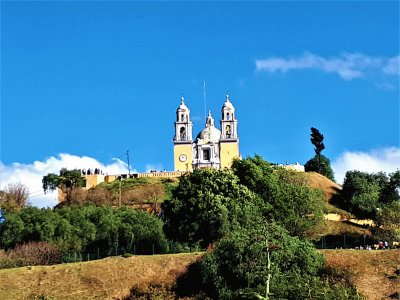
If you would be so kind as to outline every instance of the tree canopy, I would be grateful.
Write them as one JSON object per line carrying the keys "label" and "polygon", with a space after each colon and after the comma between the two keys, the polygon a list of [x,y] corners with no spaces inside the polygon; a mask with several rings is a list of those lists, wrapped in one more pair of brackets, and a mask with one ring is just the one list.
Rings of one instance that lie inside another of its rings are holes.
{"label": "tree canopy", "polygon": [[310,137],[311,142],[314,146],[315,156],[305,163],[305,171],[308,172],[312,171],[321,174],[334,181],[334,174],[330,164],[330,160],[326,157],[321,154],[321,153],[325,148],[324,142],[323,144],[324,137],[317,128],[311,127],[311,139]]}
{"label": "tree canopy", "polygon": [[7,212],[7,220],[0,228],[0,248],[10,249],[18,244],[39,241],[49,242],[57,245],[66,251],[93,251],[97,249],[106,254],[115,253],[115,248],[123,249],[128,252],[133,252],[133,245],[136,245],[136,253],[151,253],[153,245],[156,252],[161,253],[166,252],[168,243],[162,230],[163,223],[155,216],[143,211],[139,211],[128,208],[114,208],[107,206],[96,207],[91,205],[79,207],[65,207],[53,210],[49,209],[39,209],[35,207],[27,207],[18,212]]}
{"label": "tree canopy", "polygon": [[314,150],[318,157],[325,148],[325,146],[323,142],[324,138],[324,137],[319,131],[317,128],[311,127],[311,139],[310,137],[311,142],[314,146],[315,147]]}
{"label": "tree canopy", "polygon": [[305,171],[308,172],[316,172],[322,175],[323,175],[333,181],[335,181],[334,174],[333,170],[332,170],[330,161],[327,157],[323,155],[319,155],[319,156],[315,155],[313,158],[306,162],[305,167]]}
{"label": "tree canopy", "polygon": [[52,173],[45,175],[42,179],[42,184],[44,192],[55,191],[58,187],[66,195],[65,200],[66,198],[67,203],[70,203],[74,190],[86,186],[86,180],[81,174],[81,170],[76,169],[72,170],[68,170],[63,167],[60,171],[59,175]]}
{"label": "tree canopy", "polygon": [[257,155],[253,158],[250,157],[243,160],[235,160],[233,164],[232,169],[239,179],[239,182],[257,194],[264,201],[260,208],[264,218],[274,220],[288,230],[291,235],[301,236],[305,236],[309,230],[322,223],[323,217],[324,199],[321,191],[316,190],[309,187],[303,175],[297,172],[275,167]]}
{"label": "tree canopy", "polygon": [[216,241],[232,229],[247,222],[251,222],[259,216],[257,208],[261,202],[257,196],[245,187],[239,184],[238,179],[231,171],[225,170],[204,169],[200,170],[196,170],[181,177],[179,184],[173,192],[173,196],[171,200],[165,201],[162,208],[166,234],[175,241],[188,242],[194,243],[198,242],[204,246]]}
{"label": "tree canopy", "polygon": [[400,171],[396,171],[388,176],[384,173],[370,173],[358,171],[348,171],[345,176],[342,190],[339,196],[339,200],[338,204],[345,209],[356,215],[358,218],[376,218],[377,211],[384,206],[400,200],[399,192],[400,182]]}
{"label": "tree canopy", "polygon": [[269,295],[273,294],[273,299],[359,299],[356,292],[350,289],[346,290],[338,285],[330,285],[319,278],[323,264],[323,256],[317,253],[311,244],[296,237],[291,237],[284,228],[274,223],[262,222],[250,228],[242,228],[235,230],[220,240],[213,251],[205,255],[199,266],[203,283],[204,292],[213,299],[270,299]]}

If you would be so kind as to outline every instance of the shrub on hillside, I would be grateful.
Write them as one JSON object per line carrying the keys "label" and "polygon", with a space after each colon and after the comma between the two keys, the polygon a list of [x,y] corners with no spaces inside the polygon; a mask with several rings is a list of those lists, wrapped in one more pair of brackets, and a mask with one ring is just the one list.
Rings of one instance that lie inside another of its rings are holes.
{"label": "shrub on hillside", "polygon": [[60,248],[56,246],[45,242],[32,242],[18,245],[13,249],[11,249],[7,252],[3,250],[0,251],[0,269],[9,268],[25,266],[44,265],[50,265],[57,264],[61,262],[61,253]]}
{"label": "shrub on hillside", "polygon": [[22,259],[26,265],[50,265],[57,264],[61,262],[61,252],[59,247],[46,242],[29,242],[31,243],[21,244],[16,246],[10,253],[10,257],[15,260]]}
{"label": "shrub on hillside", "polygon": [[54,210],[29,207],[17,212],[7,214],[7,221],[0,227],[0,248],[11,249],[17,245],[34,241],[48,242],[60,246],[63,252],[74,251],[100,252],[103,256],[115,253],[117,248],[121,251],[132,252],[136,251],[136,254],[143,254],[158,253],[165,253],[168,249],[168,243],[162,230],[163,222],[157,217],[146,212],[125,208],[115,208],[104,206],[97,207],[90,205],[79,207],[65,207]]}
{"label": "shrub on hillside", "polygon": [[330,161],[326,156],[322,155],[316,155],[308,161],[306,163],[304,167],[306,172],[316,172],[324,176],[333,181],[335,181],[334,177],[334,173],[331,167]]}
{"label": "shrub on hillside", "polygon": [[255,193],[264,201],[261,210],[264,217],[268,220],[273,220],[283,226],[292,235],[302,237],[307,236],[310,231],[321,225],[323,221],[324,199],[322,192],[310,187],[302,174],[297,172],[274,167],[259,156],[249,157],[243,160],[234,160],[232,168],[234,173],[239,179],[239,183],[245,186],[251,191]]}
{"label": "shrub on hillside", "polygon": [[323,263],[323,256],[317,253],[310,243],[288,235],[287,231],[280,226],[273,223],[264,223],[252,228],[236,230],[220,240],[213,251],[205,255],[199,266],[203,285],[203,291],[213,299],[263,299],[269,299],[270,295],[277,299],[361,299],[354,289],[335,284],[331,286],[326,282],[320,279]]}
{"label": "shrub on hillside", "polygon": [[400,170],[388,175],[382,172],[376,173],[370,173],[358,171],[348,171],[345,176],[342,190],[336,200],[338,205],[354,214],[359,218],[370,218],[374,219],[379,218],[378,211],[386,206],[399,201],[400,197],[399,191],[400,185]]}
{"label": "shrub on hillside", "polygon": [[200,170],[196,170],[181,177],[178,186],[173,192],[173,198],[164,202],[162,208],[162,213],[165,224],[164,228],[167,235],[173,241],[193,243],[199,243],[202,247],[206,247],[211,243],[215,242],[227,233],[236,228],[252,222],[256,222],[261,216],[258,209],[263,208],[261,199],[244,186],[239,183],[237,178],[231,171],[210,169],[204,169]]}

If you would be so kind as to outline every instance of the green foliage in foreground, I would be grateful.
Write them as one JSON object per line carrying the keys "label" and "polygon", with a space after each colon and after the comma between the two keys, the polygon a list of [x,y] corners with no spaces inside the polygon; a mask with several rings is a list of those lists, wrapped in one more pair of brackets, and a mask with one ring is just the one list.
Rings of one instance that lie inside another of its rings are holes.
{"label": "green foliage in foreground", "polygon": [[65,168],[61,168],[59,175],[52,173],[48,174],[42,178],[42,186],[45,193],[51,191],[55,191],[58,187],[66,195],[65,199],[68,204],[71,200],[71,197],[74,190],[86,186],[86,179],[81,175],[81,171],[77,169],[72,170],[68,170]]}
{"label": "green foliage in foreground", "polygon": [[400,185],[400,171],[393,173],[388,176],[384,173],[370,173],[358,171],[348,171],[345,176],[342,190],[337,200],[338,205],[354,214],[360,218],[369,218],[376,219],[379,210],[392,203],[400,201],[399,191]]}
{"label": "green foliage in foreground", "polygon": [[[278,225],[270,223],[264,223],[252,228],[235,230],[218,242],[216,247],[212,252],[208,253],[200,263],[200,270],[203,281],[203,291],[213,299],[363,299],[353,288],[346,288],[340,285],[330,285],[319,278],[323,264],[323,256],[317,253],[310,243],[288,235],[287,231]],[[270,256],[271,268],[268,267],[268,252]]]}
{"label": "green foliage in foreground", "polygon": [[273,220],[286,228],[291,235],[302,237],[307,236],[308,232],[323,222],[324,198],[322,192],[309,187],[303,175],[300,173],[274,167],[257,155],[253,158],[249,157],[243,160],[235,160],[232,169],[239,179],[239,182],[250,190],[256,193],[263,201],[262,214],[268,220]]}
{"label": "green foliage in foreground", "polygon": [[93,206],[84,206],[82,207],[66,207],[54,210],[31,207],[23,209],[19,212],[7,214],[7,222],[0,227],[0,248],[9,249],[16,245],[33,241],[44,241],[60,246],[63,251],[92,251],[98,248],[101,252],[111,254],[116,247],[123,248],[127,251],[133,251],[132,247],[136,244],[136,253],[149,251],[154,243],[156,253],[164,253],[167,249],[167,241],[162,230],[163,223],[157,217],[142,211],[138,211],[127,208],[115,208],[103,206],[99,207]]}
{"label": "green foliage in foreground", "polygon": [[163,217],[165,221],[165,230],[168,237],[175,241],[195,243],[199,242],[203,247],[218,240],[225,234],[236,228],[255,221],[260,218],[259,209],[263,204],[259,197],[238,183],[238,179],[232,172],[212,169],[204,169],[202,170],[197,170],[181,177],[178,187],[174,190],[172,199],[163,203]]}
{"label": "green foliage in foreground", "polygon": [[305,163],[305,171],[308,172],[316,172],[322,175],[323,175],[333,181],[335,181],[334,177],[334,173],[331,167],[331,165],[330,161],[326,156],[322,155],[316,155]]}
{"label": "green foliage in foreground", "polygon": [[375,227],[373,231],[377,238],[381,240],[394,241],[400,241],[400,201],[395,201],[391,203],[383,206],[381,210],[378,211],[376,221],[378,226]]}
{"label": "green foliage in foreground", "polygon": [[163,217],[165,221],[165,231],[168,237],[174,241],[198,243],[205,246],[218,240],[226,234],[240,227],[246,227],[266,219],[275,221],[288,230],[291,235],[302,237],[307,236],[308,232],[323,222],[324,199],[321,191],[310,188],[301,174],[274,167],[257,155],[257,157],[234,161],[232,171],[208,169],[198,170],[181,177],[178,187],[174,190],[172,199],[163,204]]}

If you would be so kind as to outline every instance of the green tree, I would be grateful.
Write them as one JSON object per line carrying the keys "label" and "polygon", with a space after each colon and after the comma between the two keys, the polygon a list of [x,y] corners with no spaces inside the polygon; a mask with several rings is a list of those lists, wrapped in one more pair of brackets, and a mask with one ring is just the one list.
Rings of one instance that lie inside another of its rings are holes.
{"label": "green tree", "polygon": [[[330,286],[319,278],[323,263],[323,256],[317,253],[310,243],[291,236],[278,224],[262,222],[250,228],[241,228],[232,232],[220,240],[213,251],[207,254],[200,262],[200,270],[203,281],[203,289],[211,299],[268,299],[271,294],[276,299],[345,299],[338,297],[334,297],[336,286]],[[354,291],[348,299],[357,299]]]}
{"label": "green tree", "polygon": [[311,159],[305,164],[305,170],[308,172],[313,171],[323,175],[330,179],[334,182],[334,174],[331,168],[329,159],[320,153],[326,148],[323,142],[324,136],[320,133],[318,129],[311,127],[311,139],[310,137],[311,142],[314,146],[315,156]]}
{"label": "green tree", "polygon": [[319,131],[319,130],[313,127],[311,127],[311,139],[310,137],[311,142],[314,146],[315,147],[314,150],[318,157],[325,148],[325,146],[323,142],[324,138],[324,137]]}
{"label": "green tree", "polygon": [[380,196],[379,201],[380,203],[387,204],[400,201],[400,170],[397,170],[396,172],[389,174],[389,179],[387,182],[386,177],[382,183],[383,187]]}
{"label": "green tree", "polygon": [[274,167],[259,156],[252,158],[247,158],[243,160],[234,160],[232,168],[233,172],[239,177],[240,183],[244,185],[257,194],[263,201],[259,208],[266,219],[271,219],[277,222],[287,229],[291,235],[304,236],[313,228],[322,223],[323,219],[324,198],[321,191],[310,188],[301,173],[296,172]]}
{"label": "green tree", "polygon": [[382,235],[384,235],[386,239],[400,241],[400,201],[394,201],[389,204],[385,205],[378,211],[377,216],[377,227]]}
{"label": "green tree", "polygon": [[327,157],[323,155],[319,155],[319,156],[315,155],[313,158],[306,162],[305,167],[305,171],[308,172],[316,172],[322,175],[323,175],[333,181],[335,181],[334,177],[334,173],[331,167],[330,161]]}
{"label": "green tree", "polygon": [[48,242],[59,246],[62,251],[94,251],[98,249],[103,253],[114,254],[122,248],[126,251],[131,251],[134,243],[137,247],[137,253],[151,253],[153,249],[158,253],[166,253],[168,244],[162,229],[163,223],[157,217],[146,212],[125,208],[116,208],[101,206],[87,205],[82,207],[66,206],[55,210],[47,209],[39,209],[35,207],[28,207],[16,212],[9,212],[6,216],[7,220],[0,228],[0,247],[8,249],[20,244],[36,241]]}
{"label": "green tree", "polygon": [[120,246],[124,247],[128,251],[132,253],[134,249],[132,248],[134,244],[138,245],[136,253],[150,254],[154,245],[154,250],[158,253],[165,253],[168,249],[168,242],[163,231],[163,222],[155,216],[144,211],[135,210],[128,208],[122,208],[115,211],[116,215],[120,220],[122,225],[119,228]]}
{"label": "green tree", "polygon": [[355,215],[360,218],[375,218],[378,207],[379,208],[384,204],[392,202],[388,199],[395,197],[396,190],[394,185],[392,185],[396,178],[394,175],[392,183],[384,173],[370,173],[358,171],[348,171],[346,173],[342,189],[339,196],[339,200],[338,204]]}
{"label": "green tree", "polygon": [[77,169],[72,170],[68,170],[64,168],[62,168],[59,175],[52,173],[48,174],[42,178],[42,184],[44,192],[55,191],[58,187],[66,195],[65,199],[68,205],[72,203],[72,196],[75,189],[79,189],[82,187],[86,186],[86,179],[81,175],[81,171]]}
{"label": "green tree", "polygon": [[165,224],[165,231],[169,237],[175,241],[184,242],[197,243],[198,242],[205,246],[219,239],[225,234],[234,228],[257,219],[260,215],[257,208],[261,203],[260,199],[253,193],[243,186],[238,183],[238,179],[231,171],[225,170],[204,169],[202,170],[196,170],[181,177],[178,187],[173,192],[173,198],[163,203],[162,211]]}
{"label": "green tree", "polygon": [[0,226],[0,248],[8,249],[13,247],[17,244],[23,241],[24,223],[18,213],[14,212],[9,212],[6,216],[6,222]]}

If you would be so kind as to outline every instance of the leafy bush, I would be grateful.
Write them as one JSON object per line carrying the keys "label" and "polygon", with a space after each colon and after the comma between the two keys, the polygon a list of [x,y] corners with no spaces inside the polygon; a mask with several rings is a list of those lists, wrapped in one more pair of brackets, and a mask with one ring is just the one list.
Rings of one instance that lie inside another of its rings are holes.
{"label": "leafy bush", "polygon": [[50,244],[46,242],[31,242],[24,244],[18,245],[13,249],[6,252],[4,250],[0,252],[0,268],[8,268],[25,266],[42,265],[49,265],[56,264],[61,262],[61,252],[59,247]]}
{"label": "leafy bush", "polygon": [[221,238],[225,234],[230,231],[245,224],[256,221],[259,216],[258,208],[262,205],[262,201],[253,193],[243,186],[238,183],[238,179],[232,172],[225,170],[204,169],[195,171],[181,177],[178,187],[173,192],[173,199],[164,202],[162,207],[163,211],[163,218],[165,222],[165,232],[170,239],[180,242],[198,243],[203,247],[205,247]]}
{"label": "leafy bush", "polygon": [[309,187],[303,175],[297,172],[274,167],[257,155],[253,158],[247,158],[243,160],[235,160],[233,164],[233,171],[239,179],[239,182],[250,190],[256,193],[263,201],[261,208],[262,213],[265,218],[269,220],[273,220],[281,225],[288,230],[291,235],[303,237],[307,235],[310,230],[323,223],[324,198],[322,192]]}
{"label": "leafy bush", "polygon": [[10,249],[20,244],[36,241],[48,242],[59,246],[63,252],[74,251],[93,251],[99,249],[101,253],[112,254],[116,246],[126,252],[132,252],[135,245],[137,254],[157,252],[164,253],[168,251],[168,243],[162,230],[163,222],[155,216],[143,211],[138,211],[127,208],[115,208],[103,206],[98,207],[90,205],[81,207],[64,207],[53,211],[49,209],[41,209],[30,207],[17,212],[7,214],[7,221],[0,227],[0,248]]}
{"label": "leafy bush", "polygon": [[334,177],[334,173],[331,167],[330,159],[323,155],[315,155],[313,158],[306,162],[305,166],[304,164],[305,170],[307,172],[316,172],[323,175],[329,179],[333,181],[335,181]]}
{"label": "leafy bush", "polygon": [[369,218],[376,219],[378,210],[386,206],[399,201],[400,199],[399,193],[400,183],[400,171],[394,172],[388,176],[384,173],[369,173],[358,171],[348,171],[345,176],[342,190],[336,201],[338,205],[354,214],[360,218]]}
{"label": "leafy bush", "polygon": [[203,260],[199,263],[204,292],[213,299],[252,299],[264,297],[267,299],[272,294],[274,299],[361,299],[359,294],[352,288],[347,288],[338,284],[329,285],[326,281],[320,279],[323,263],[323,256],[317,253],[310,243],[291,236],[279,225],[272,223],[264,223],[253,228],[236,230],[220,240],[213,251],[206,254]]}

